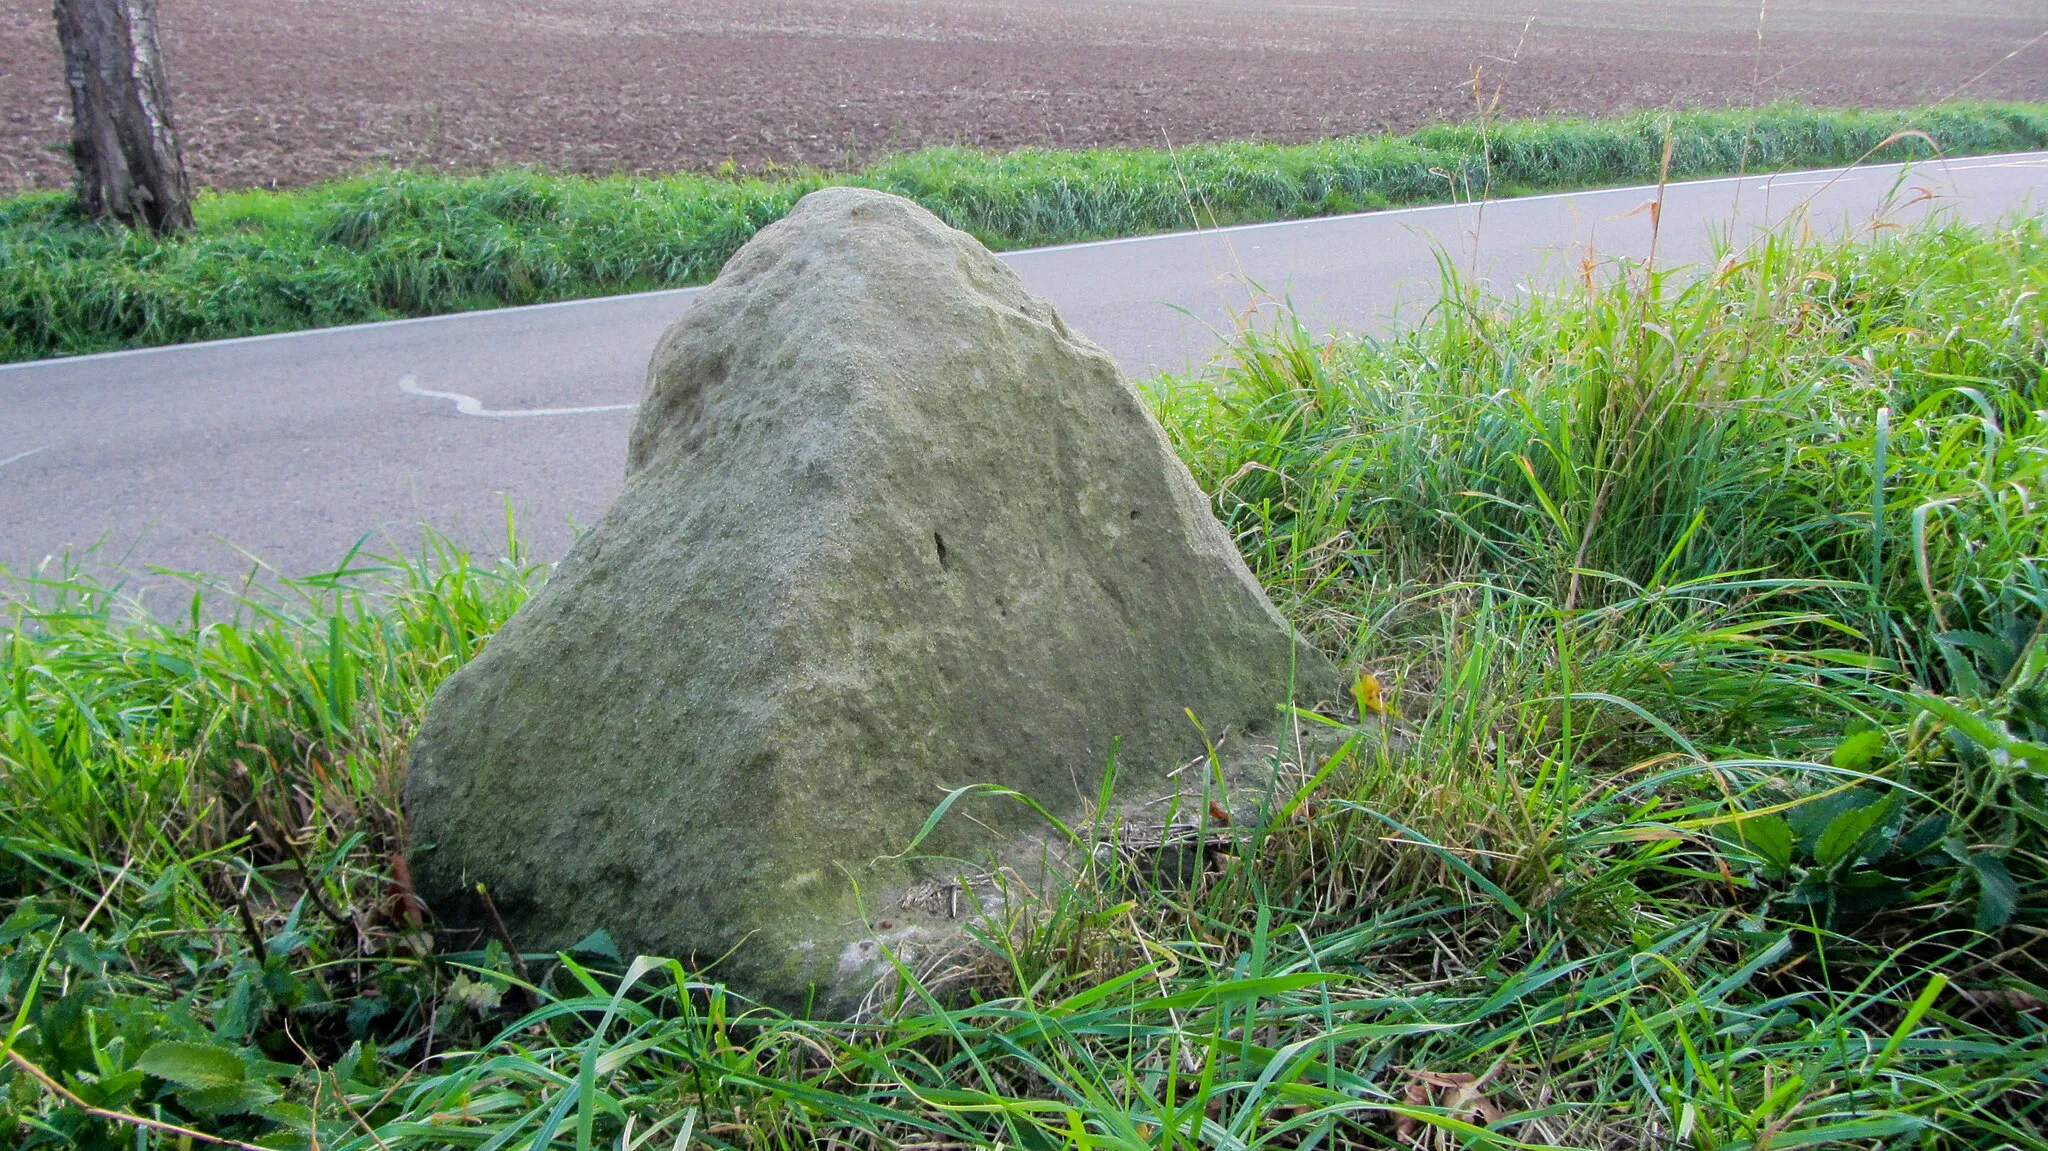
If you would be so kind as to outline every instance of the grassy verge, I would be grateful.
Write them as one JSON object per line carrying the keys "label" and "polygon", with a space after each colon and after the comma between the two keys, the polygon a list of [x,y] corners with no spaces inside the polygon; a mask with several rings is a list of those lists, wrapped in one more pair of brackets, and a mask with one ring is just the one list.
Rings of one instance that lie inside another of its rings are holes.
{"label": "grassy verge", "polygon": [[63,194],[38,194],[0,201],[0,362],[703,283],[756,231],[779,217],[803,194],[830,181],[859,184],[907,195],[999,249],[1238,222],[1284,219],[1521,192],[1655,181],[1668,137],[1674,177],[1851,163],[1908,126],[1926,132],[1875,152],[1884,161],[1928,156],[1930,138],[1949,156],[2048,147],[2048,107],[1970,104],[1915,114],[1774,107],[1759,111],[1647,114],[1595,121],[1535,121],[1431,128],[1406,137],[1363,137],[1296,146],[1225,144],[1180,150],[986,153],[943,148],[898,158],[846,175],[797,174],[781,179],[675,177],[589,179],[522,171],[459,179],[391,172],[299,190],[206,195],[198,205],[199,231],[186,239],[159,241],[81,222]]}
{"label": "grassy verge", "polygon": [[2048,232],[2031,221],[2006,231],[1930,227],[1850,248],[1770,243],[1685,286],[1643,270],[1562,297],[1501,303],[1454,281],[1428,323],[1392,341],[1318,346],[1296,331],[1249,335],[1205,376],[1161,388],[1157,410],[1277,603],[1364,676],[1343,750],[1290,776],[1193,886],[1152,883],[1142,860],[1092,852],[1065,884],[1011,907],[964,1002],[910,989],[890,1014],[858,1024],[811,1023],[745,1004],[678,963],[624,962],[597,940],[526,981],[504,950],[442,954],[394,859],[404,837],[393,797],[406,738],[438,679],[469,657],[545,573],[513,561],[485,569],[448,554],[298,585],[303,605],[124,624],[109,591],[70,577],[21,588],[0,651],[0,1016],[8,1020],[0,1120],[17,1146],[173,1146],[180,1137],[144,1121],[275,1147],[1101,1147],[2048,1147],[2048,585],[2038,487],[2048,436]]}

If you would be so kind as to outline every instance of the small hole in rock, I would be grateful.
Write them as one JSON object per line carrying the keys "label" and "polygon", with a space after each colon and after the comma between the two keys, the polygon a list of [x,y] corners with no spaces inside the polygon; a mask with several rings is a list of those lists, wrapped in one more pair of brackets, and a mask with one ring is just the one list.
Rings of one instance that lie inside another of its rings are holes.
{"label": "small hole in rock", "polygon": [[948,548],[941,534],[935,531],[933,537],[936,555],[939,564],[943,570],[948,567]]}
{"label": "small hole in rock", "polygon": [[1134,521],[1139,519],[1141,514],[1139,509],[1132,509],[1129,515],[1129,518]]}

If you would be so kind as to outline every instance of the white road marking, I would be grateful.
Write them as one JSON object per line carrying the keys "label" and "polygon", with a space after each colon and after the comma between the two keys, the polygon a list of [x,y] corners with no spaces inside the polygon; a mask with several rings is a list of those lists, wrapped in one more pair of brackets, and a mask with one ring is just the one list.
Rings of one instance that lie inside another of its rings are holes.
{"label": "white road marking", "polygon": [[1970,171],[2005,168],[2023,168],[2048,166],[2048,160],[2040,159],[2027,159],[1988,163],[1950,163],[1945,166],[1952,171]]}
{"label": "white road marking", "polygon": [[453,401],[459,414],[496,419],[561,416],[636,410],[639,404],[621,404],[558,408],[497,410],[485,408],[480,400],[467,394],[430,390],[419,387],[414,376],[408,374],[399,381],[398,388],[405,393],[429,398]]}
{"label": "white road marking", "polygon": [[46,450],[50,445],[45,445],[30,449],[0,460],[0,469]]}

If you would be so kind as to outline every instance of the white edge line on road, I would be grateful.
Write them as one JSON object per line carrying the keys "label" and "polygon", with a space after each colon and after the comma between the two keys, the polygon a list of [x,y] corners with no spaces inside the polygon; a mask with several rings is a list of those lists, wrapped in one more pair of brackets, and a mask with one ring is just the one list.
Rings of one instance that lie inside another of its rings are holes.
{"label": "white edge line on road", "polygon": [[[1002,259],[1101,247],[1203,238],[1276,228],[1334,226],[1367,219],[1477,209],[1481,202],[1463,202],[1390,208],[1338,215],[1233,225],[1224,227],[1116,238],[996,253]],[[1946,171],[1970,170],[1953,163],[1923,160],[1903,163],[1806,170],[1671,182],[1664,186],[1667,192],[1754,181],[1760,185],[1793,186],[1789,177],[1822,176],[1827,178],[1808,182],[1816,184],[1851,183],[1858,175],[1898,173],[1917,166],[1935,165]],[[1595,196],[1655,193],[1660,186],[1653,183],[1516,196],[1483,201],[1486,207],[1494,207]],[[2040,163],[2048,164],[2048,153],[2002,154],[2009,160],[2005,164],[1977,166],[1986,167],[2031,163],[2028,157],[2041,157]],[[1994,155],[1975,159],[2000,159]]]}
{"label": "white edge line on road", "polygon": [[[700,286],[592,297],[539,304],[487,309],[144,348],[129,349],[0,365],[0,377],[12,371],[130,357],[178,353],[198,349],[317,337],[343,333],[611,303],[695,295],[705,289]],[[1479,206],[1476,202],[1409,206],[1322,217],[1274,221],[1064,244],[995,253],[1004,260],[1093,248],[1208,238],[1273,228],[1336,225],[1367,219],[1469,210]],[[1808,170],[1673,182],[1665,186],[1667,191],[1752,181],[1782,181],[1787,177],[1813,175],[1841,177],[1852,171],[1860,174],[1902,171],[1917,166],[1934,166],[1944,171],[1966,171],[1981,168],[2048,164],[2048,153],[2030,152],[1960,158],[1955,161],[1926,160],[1897,164]],[[1515,204],[1604,195],[1655,192],[1657,184],[1636,185],[1546,193],[1484,201],[1488,205]]]}
{"label": "white edge line on road", "polygon": [[[430,390],[419,387],[414,376],[408,375],[399,380],[398,387],[401,392],[424,397],[454,401],[459,414],[478,417],[503,419],[576,415],[636,410],[639,404],[622,404],[540,409],[487,409],[479,399],[465,394]],[[12,461],[0,461],[1,466]]]}
{"label": "white edge line on road", "polygon": [[224,347],[329,336],[361,331],[433,324],[501,314],[534,312],[613,303],[626,300],[652,300],[669,296],[689,296],[704,291],[704,285],[690,287],[591,297],[536,304],[446,313],[437,315],[303,329],[249,336],[120,350],[5,364],[0,364],[0,376],[10,371]]}
{"label": "white edge line on road", "polygon": [[0,460],[0,469],[37,454],[48,449],[52,445],[45,445],[30,449]]}

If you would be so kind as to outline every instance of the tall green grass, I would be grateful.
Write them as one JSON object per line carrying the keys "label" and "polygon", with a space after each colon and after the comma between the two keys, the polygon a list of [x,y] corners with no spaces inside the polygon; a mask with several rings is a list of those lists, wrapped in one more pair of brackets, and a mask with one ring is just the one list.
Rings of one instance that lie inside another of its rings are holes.
{"label": "tall green grass", "polygon": [[[1531,191],[1657,180],[1668,138],[1673,177],[1928,157],[1930,140],[1947,156],[2048,147],[2048,112],[2038,105],[1966,104],[1914,114],[1776,106],[1753,112],[1710,111],[1436,127],[1403,137],[1358,137],[1303,145],[1221,144],[1176,150],[982,152],[935,148],[845,174],[799,173],[767,179],[703,176],[581,178],[522,171],[456,179],[392,171],[291,191],[202,195],[193,236],[160,240],[82,221],[62,194],[33,194],[0,201],[0,362],[705,283],[753,232],[782,216],[803,194],[827,183],[857,184],[906,195],[999,249],[1243,222],[1285,219]],[[1881,146],[1905,128],[1923,132]]]}
{"label": "tall green grass", "polygon": [[710,972],[612,954],[601,937],[566,956],[443,952],[395,862],[405,831],[392,799],[405,739],[436,682],[475,651],[545,573],[517,561],[480,568],[443,548],[303,582],[286,609],[214,588],[178,619],[125,620],[108,590],[60,571],[19,587],[0,659],[0,1003],[7,1019],[0,1119],[19,1146],[178,1146],[180,1128],[271,1147],[710,1148],[2048,1147],[2048,600],[2038,486],[2048,446],[2048,232],[2032,219],[1997,230],[1939,224],[1849,247],[1771,240],[1688,282],[1637,266],[1550,298],[1497,301],[1447,272],[1443,304],[1417,329],[1385,341],[1318,344],[1296,328],[1246,332],[1208,372],[1155,388],[1160,417],[1277,603],[1360,676],[1355,714],[1299,717],[1330,738],[1223,826],[1192,877],[1086,820],[1070,871],[982,923],[986,954],[850,1023],[795,1019],[729,995]]}

